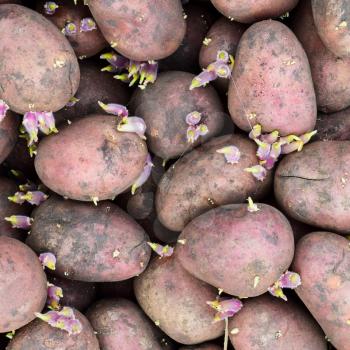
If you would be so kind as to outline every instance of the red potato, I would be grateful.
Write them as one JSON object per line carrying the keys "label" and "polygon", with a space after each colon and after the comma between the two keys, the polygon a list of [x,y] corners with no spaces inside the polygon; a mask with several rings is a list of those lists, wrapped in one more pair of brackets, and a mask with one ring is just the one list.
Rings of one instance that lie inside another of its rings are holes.
{"label": "red potato", "polygon": [[324,141],[329,141],[333,140],[338,141],[350,140],[350,107],[339,112],[328,114],[319,113],[317,118],[316,127],[317,133],[315,136],[316,139]]}
{"label": "red potato", "polygon": [[45,305],[47,293],[46,277],[41,264],[38,258],[30,248],[18,240],[7,237],[0,236],[0,312],[1,316],[0,323],[0,333],[3,333],[15,330],[31,322],[35,317],[34,313],[42,310]]}
{"label": "red potato", "polygon": [[11,152],[15,146],[17,140],[18,132],[18,128],[19,122],[18,117],[8,110],[5,117],[0,124],[0,163],[2,163]]}
{"label": "red potato", "polygon": [[64,107],[77,90],[80,76],[78,63],[75,54],[68,41],[52,23],[36,12],[22,6],[10,4],[12,5],[0,5],[0,79],[1,83],[0,96],[10,107],[10,109],[18,113],[23,114],[28,111],[56,111]]}
{"label": "red potato", "polygon": [[110,115],[91,115],[62,128],[58,134],[46,137],[40,142],[35,160],[36,172],[43,183],[54,192],[72,199],[86,201],[112,199],[132,185],[142,172],[148,154],[145,142],[135,133],[117,131],[117,119]]}
{"label": "red potato", "polygon": [[322,328],[330,341],[338,350],[348,350],[350,342],[349,324],[350,320],[350,259],[349,240],[336,234],[327,232],[313,232],[303,237],[297,244],[293,265],[293,270],[299,273],[303,282],[296,290],[298,295]]}
{"label": "red potato", "polygon": [[183,11],[180,0],[171,0],[173,1],[162,0],[90,0],[88,5],[104,36],[111,46],[118,52],[130,59],[138,61],[157,60],[170,56],[180,45],[185,35],[186,29],[186,23],[183,17],[182,11]]}
{"label": "red potato", "polygon": [[270,20],[256,23],[247,29],[240,40],[236,56],[236,62],[230,84],[228,96],[228,106],[233,121],[240,128],[246,131],[250,131],[252,125],[261,124],[264,132],[279,131],[282,136],[293,134],[299,135],[314,129],[316,118],[316,101],[310,69],[306,54],[294,34],[282,23]]}

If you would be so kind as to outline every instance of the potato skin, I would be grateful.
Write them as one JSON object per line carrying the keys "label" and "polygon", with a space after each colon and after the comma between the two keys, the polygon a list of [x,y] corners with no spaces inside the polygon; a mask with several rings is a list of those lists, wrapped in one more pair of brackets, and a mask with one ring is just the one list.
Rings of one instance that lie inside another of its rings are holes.
{"label": "potato skin", "polygon": [[314,23],[311,5],[311,0],[300,2],[292,18],[292,27],[293,31],[305,49],[310,65],[316,95],[318,110],[328,113],[342,110],[350,105],[350,58],[342,58],[338,57],[324,45],[318,34]]}
{"label": "potato skin", "polygon": [[206,305],[206,301],[214,300],[216,296],[216,290],[205,283],[198,280],[187,273],[175,259],[173,257],[164,259],[154,258],[150,263],[145,272],[134,280],[134,289],[137,300],[139,304],[145,312],[154,322],[159,321],[159,325],[160,329],[177,342],[188,345],[195,344],[216,338],[222,335],[224,330],[224,326],[222,322],[212,323],[215,312]]}
{"label": "potato skin", "polygon": [[[112,203],[106,202],[100,203],[97,207],[92,204],[64,200],[57,197],[51,197],[36,209],[33,216],[34,220],[30,234],[25,242],[37,252],[49,251],[56,255],[57,261],[55,275],[75,280],[90,282],[110,282],[124,280],[141,273],[146,267],[150,257],[150,247],[146,244],[148,237],[142,228],[128,215]],[[120,252],[116,258],[112,256],[116,250]]]}
{"label": "potato skin", "polygon": [[0,163],[2,163],[11,152],[15,146],[18,136],[18,132],[17,130],[19,122],[18,117],[11,112],[12,111],[7,111],[6,115],[0,124]]}
{"label": "potato skin", "polygon": [[236,56],[236,63],[230,83],[228,97],[228,105],[232,120],[237,126],[246,131],[251,131],[251,125],[261,124],[264,132],[279,131],[281,135],[295,134],[299,135],[314,129],[316,118],[316,101],[310,69],[306,54],[299,42],[290,29],[280,22],[268,20],[256,23],[247,29],[240,40]]}
{"label": "potato skin", "polygon": [[291,10],[298,4],[298,0],[247,0],[243,1],[239,0],[211,0],[212,4],[216,7],[217,10],[227,17],[232,18],[236,21],[244,23],[250,23],[258,21],[263,19],[267,19],[273,17],[278,17]]}
{"label": "potato skin", "polygon": [[1,83],[0,96],[10,107],[13,111],[22,114],[30,110],[41,111],[56,111],[62,108],[75,93],[78,87],[80,76],[78,62],[73,50],[68,41],[52,23],[36,12],[23,6],[11,4],[12,5],[0,5],[0,60],[2,64],[0,70],[0,79]]}
{"label": "potato skin", "polygon": [[335,231],[341,233],[350,233],[350,186],[348,169],[348,165],[350,161],[350,142],[346,141],[327,141],[321,142],[319,141],[305,146],[302,152],[288,155],[281,161],[276,171],[274,184],[276,200],[284,211],[289,215],[299,221],[321,228]]}
{"label": "potato skin", "polygon": [[0,323],[0,333],[3,333],[15,330],[27,324],[35,318],[34,313],[42,310],[45,304],[47,296],[47,284],[46,277],[39,259],[31,249],[21,242],[12,238],[1,236],[0,241],[0,312],[1,316]]}
{"label": "potato skin", "polygon": [[320,325],[333,345],[339,350],[345,350],[349,349],[350,339],[349,327],[350,303],[350,258],[349,241],[345,238],[333,233],[325,232],[313,232],[303,237],[297,244],[293,265],[293,270],[300,274],[302,281],[302,285],[297,288],[296,292],[303,302]]}
{"label": "potato skin", "polygon": [[102,0],[89,0],[89,7],[104,36],[111,45],[121,54],[133,60],[142,61],[162,59],[174,53],[181,43],[185,35],[186,29],[186,23],[183,17],[181,4],[180,0]]}
{"label": "potato skin", "polygon": [[326,141],[333,141],[331,140],[339,141],[350,140],[350,107],[341,111],[335,113],[329,114],[319,113],[317,119],[316,126],[317,134],[315,135],[315,139]]}
{"label": "potato skin", "polygon": [[145,142],[135,133],[117,131],[117,121],[114,116],[106,115],[90,115],[70,125],[63,127],[58,134],[46,137],[40,142],[35,160],[36,171],[42,182],[54,192],[72,199],[84,201],[91,201],[93,196],[100,200],[111,199],[131,186],[138,177],[142,173],[147,155],[147,148]]}
{"label": "potato skin", "polygon": [[[270,186],[272,178],[270,172],[262,183],[249,174],[243,169],[258,164],[256,153],[256,146],[251,140],[239,135],[225,135],[214,139],[184,156],[168,169],[161,179],[156,195],[156,208],[159,220],[166,227],[174,231],[181,231],[190,220],[216,206],[232,203],[243,203],[251,195],[256,201],[267,192]],[[241,157],[237,164],[227,164],[223,155],[215,152],[219,149],[229,145],[234,145],[240,149]]]}
{"label": "potato skin", "polygon": [[100,350],[99,344],[92,327],[84,315],[82,315],[79,311],[74,310],[75,317],[79,319],[82,324],[82,332],[76,335],[70,335],[65,331],[52,327],[39,319],[36,319],[25,327],[18,331],[15,336],[10,342],[6,350],[46,350],[51,349],[56,350]]}
{"label": "potato skin", "polygon": [[322,331],[319,326],[311,316],[301,307],[290,300],[286,302],[266,294],[257,298],[245,300],[243,309],[234,317],[230,319],[229,326],[229,331],[235,328],[239,330],[238,334],[230,334],[230,339],[232,344],[236,350],[268,350],[272,349],[281,350],[327,350],[327,344]]}
{"label": "potato skin", "polygon": [[[198,88],[190,91],[189,88],[194,77],[192,73],[173,71],[161,73],[156,82],[144,90],[138,89],[131,98],[131,109],[135,115],[141,116],[144,120],[147,126],[146,132],[148,144],[152,152],[164,159],[176,158],[186,152],[203,142],[216,135],[220,132],[223,126],[224,114],[222,104],[218,95],[213,87]],[[201,121],[207,125],[209,131],[206,135],[201,137],[193,144],[187,142],[187,133],[188,125],[186,122],[186,115],[194,111],[202,112],[202,117]]]}

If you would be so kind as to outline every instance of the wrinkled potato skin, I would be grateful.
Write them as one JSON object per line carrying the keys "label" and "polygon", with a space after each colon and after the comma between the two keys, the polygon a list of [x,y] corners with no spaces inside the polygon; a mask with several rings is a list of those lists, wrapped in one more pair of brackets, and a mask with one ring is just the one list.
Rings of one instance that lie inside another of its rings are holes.
{"label": "wrinkled potato skin", "polygon": [[307,57],[299,42],[290,29],[280,22],[270,20],[256,23],[247,29],[240,40],[236,56],[236,62],[230,82],[228,97],[228,106],[233,121],[240,128],[246,131],[251,131],[251,125],[261,124],[264,132],[270,132],[277,129],[284,136],[290,134],[299,135],[314,129],[317,114],[315,94],[309,65]]}
{"label": "wrinkled potato skin", "polygon": [[[349,23],[346,23],[346,19],[348,19],[350,15],[350,3],[346,0],[311,0],[314,20],[319,34],[325,45],[338,57],[350,57],[350,28]],[[345,21],[345,26],[340,25]]]}
{"label": "wrinkled potato skin", "polygon": [[36,12],[22,6],[21,5],[0,5],[0,59],[1,63],[0,74],[1,87],[0,96],[10,107],[13,111],[22,114],[30,110],[41,111],[56,111],[64,107],[70,98],[77,90],[79,83],[80,76],[78,62],[73,50],[68,41],[52,23]]}
{"label": "wrinkled potato skin", "polygon": [[[131,109],[135,115],[141,116],[144,120],[147,127],[146,132],[148,144],[153,153],[164,159],[176,158],[203,142],[216,135],[220,132],[223,126],[224,114],[222,104],[218,95],[213,87],[197,88],[190,91],[189,88],[194,77],[192,73],[172,71],[160,74],[155,83],[144,90],[138,89],[134,94],[131,100]],[[207,125],[209,132],[204,136],[200,136],[197,141],[192,144],[187,141],[187,133],[188,125],[186,122],[186,115],[194,111],[202,112],[202,117],[201,121]]]}
{"label": "wrinkled potato skin", "polygon": [[110,115],[91,115],[62,128],[58,134],[46,137],[40,142],[35,160],[36,171],[42,182],[54,192],[72,199],[86,201],[91,201],[92,197],[96,197],[100,200],[111,199],[131,186],[138,177],[142,173],[147,155],[147,147],[144,141],[134,133],[117,131],[117,121],[115,117]]}
{"label": "wrinkled potato skin", "polygon": [[[169,168],[160,181],[156,196],[156,208],[159,220],[166,227],[174,231],[181,231],[190,220],[216,206],[232,203],[243,203],[251,195],[256,201],[268,192],[272,178],[270,171],[263,182],[257,180],[243,169],[259,163],[256,156],[256,146],[251,140],[239,135],[225,135],[214,139],[186,155]],[[215,152],[219,149],[229,145],[234,145],[240,149],[241,155],[239,162],[235,165],[227,163],[223,155]]]}
{"label": "wrinkled potato skin", "polygon": [[0,323],[0,333],[3,333],[15,330],[27,324],[35,318],[34,313],[42,310],[46,302],[47,292],[46,277],[41,264],[38,258],[33,251],[20,241],[8,237],[0,236],[0,312],[1,316]]}
{"label": "wrinkled potato skin", "polygon": [[15,146],[17,140],[18,132],[17,128],[18,128],[19,121],[17,117],[11,111],[7,111],[5,118],[1,121],[0,126],[0,163],[2,163],[11,152]]}
{"label": "wrinkled potato skin", "polygon": [[185,35],[186,29],[186,23],[183,17],[182,8],[180,0],[102,0],[89,0],[89,7],[105,38],[119,53],[133,60],[141,61],[154,60],[158,60],[171,55],[180,45]]}
{"label": "wrinkled potato skin", "polygon": [[288,155],[281,161],[276,171],[274,185],[277,202],[286,213],[295,219],[313,226],[331,230],[341,233],[350,233],[350,182],[348,165],[350,161],[350,142],[344,141],[327,141],[323,142],[315,142],[305,146],[302,152]]}
{"label": "wrinkled potato skin", "polygon": [[236,21],[244,23],[249,23],[256,22],[260,20],[269,18],[278,17],[284,14],[294,8],[297,4],[299,0],[244,0],[246,1],[238,0],[211,0],[212,4],[215,6],[217,10],[227,17],[231,17]]}
{"label": "wrinkled potato skin", "polygon": [[[57,197],[52,197],[46,201],[34,212],[31,233],[25,242],[37,252],[50,251],[56,256],[57,260],[55,274],[61,277],[88,282],[112,282],[127,279],[139,274],[145,269],[150,257],[150,248],[146,243],[149,239],[143,229],[128,215],[112,203],[106,202],[100,203],[97,207],[92,204],[64,200]],[[112,255],[117,249],[120,253],[116,258]]]}
{"label": "wrinkled potato skin", "polygon": [[301,275],[302,285],[297,288],[296,292],[300,298],[320,325],[337,350],[349,350],[350,336],[348,323],[350,312],[350,258],[349,241],[345,238],[333,233],[325,232],[314,232],[305,236],[298,242],[292,268]]}
{"label": "wrinkled potato skin", "polygon": [[292,29],[304,48],[308,57],[310,65],[316,95],[318,110],[328,113],[342,110],[350,105],[350,58],[340,58],[333,54],[329,49],[325,47],[318,34],[314,23],[311,5],[311,1],[307,0],[299,4],[296,11],[293,15]]}
{"label": "wrinkled potato skin", "polygon": [[163,350],[156,336],[156,328],[137,305],[126,299],[105,299],[99,301],[90,307],[87,313],[87,316],[97,334],[101,349],[106,350],[129,350],[133,349],[138,350]]}
{"label": "wrinkled potato skin", "polygon": [[290,300],[286,302],[266,294],[257,298],[245,300],[243,309],[234,317],[230,319],[229,326],[229,331],[237,327],[239,330],[238,334],[230,334],[230,339],[232,344],[236,350],[302,350],[327,350],[327,344],[322,331],[313,318],[302,308]]}
{"label": "wrinkled potato skin", "polygon": [[[179,236],[179,240],[185,240],[185,244],[178,243],[176,250],[176,257],[187,271],[194,276],[218,288],[223,289],[226,293],[242,297],[253,297],[263,294],[287,269],[292,261],[294,252],[294,239],[292,229],[288,221],[280,211],[268,205],[259,204],[259,211],[252,213],[248,212],[246,204],[232,204],[213,209],[197,217],[188,224]],[[258,283],[254,288],[254,283],[256,276],[260,277]]]}
{"label": "wrinkled potato skin", "polygon": [[99,344],[92,327],[86,318],[78,311],[74,309],[74,314],[80,321],[82,325],[82,332],[76,335],[69,335],[68,332],[52,327],[38,318],[25,327],[18,331],[13,339],[8,345],[7,350],[57,350],[100,350]]}
{"label": "wrinkled potato skin", "polygon": [[222,335],[224,330],[224,326],[222,322],[213,323],[213,318],[216,312],[206,305],[207,301],[214,300],[216,296],[216,290],[212,287],[196,279],[186,272],[174,258],[153,259],[144,273],[135,279],[134,284],[134,289],[137,300],[139,304],[152,321],[159,321],[159,328],[176,341],[183,344],[190,345],[199,343],[216,338]]}
{"label": "wrinkled potato skin", "polygon": [[179,348],[179,350],[219,350],[223,349],[219,346],[214,344],[204,344],[202,345],[195,346],[183,347]]}
{"label": "wrinkled potato skin", "polygon": [[319,113],[317,119],[316,126],[317,134],[315,135],[315,139],[326,141],[341,141],[350,140],[350,107],[339,112],[328,114]]}

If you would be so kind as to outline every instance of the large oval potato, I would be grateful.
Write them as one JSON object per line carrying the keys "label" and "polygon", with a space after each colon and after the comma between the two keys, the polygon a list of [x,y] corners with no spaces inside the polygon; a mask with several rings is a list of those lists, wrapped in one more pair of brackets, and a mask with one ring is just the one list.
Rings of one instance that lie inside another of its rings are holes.
{"label": "large oval potato", "polygon": [[156,337],[159,332],[137,305],[126,299],[102,299],[90,307],[87,312],[87,316],[93,327],[97,335],[101,349],[106,350],[162,350],[163,348]]}
{"label": "large oval potato", "polygon": [[41,312],[45,304],[47,296],[47,284],[46,277],[39,259],[31,249],[20,241],[8,237],[0,236],[0,316],[0,333],[3,333],[15,330],[27,324],[35,318],[34,312]]}
{"label": "large oval potato", "polygon": [[349,330],[350,322],[350,257],[349,240],[333,233],[325,232],[314,232],[303,237],[297,244],[293,265],[293,270],[299,273],[301,277],[302,283],[295,291],[323,329],[331,343],[339,350],[345,350],[349,349],[350,339],[350,334]]}
{"label": "large oval potato", "polygon": [[318,227],[325,229],[334,230],[341,233],[350,233],[350,173],[348,165],[350,161],[350,142],[346,141],[319,141],[305,146],[302,152],[288,155],[281,161],[276,171],[274,184],[276,199],[284,211],[289,215],[299,221]]}
{"label": "large oval potato", "polygon": [[145,272],[135,279],[134,284],[134,289],[137,300],[139,304],[148,316],[159,325],[160,329],[177,342],[190,345],[195,344],[216,338],[223,334],[224,328],[223,322],[212,323],[216,312],[205,303],[216,298],[216,290],[207,284],[198,280],[185,271],[177,261],[173,258],[165,258],[161,259],[155,258],[150,263]]}
{"label": "large oval potato", "polygon": [[[266,179],[261,183],[243,169],[259,164],[256,155],[256,145],[251,140],[239,135],[225,135],[214,139],[186,155],[169,168],[160,181],[156,196],[156,208],[159,219],[163,225],[174,231],[181,231],[190,220],[215,206],[233,203],[244,203],[249,196],[253,196],[256,200],[262,197],[269,189],[272,177],[269,171]],[[234,145],[241,151],[241,157],[238,164],[228,164],[223,155],[216,151],[228,145]]]}
{"label": "large oval potato", "polygon": [[5,118],[1,121],[0,126],[0,163],[2,163],[11,152],[15,146],[17,140],[18,132],[17,130],[19,122],[18,118],[11,111],[7,111]]}
{"label": "large oval potato", "polygon": [[62,128],[58,134],[46,137],[40,142],[35,160],[35,166],[38,176],[45,185],[60,195],[73,199],[85,201],[91,201],[94,197],[100,200],[111,199],[131,186],[143,171],[147,155],[147,148],[145,142],[134,133],[117,131],[117,119],[109,115],[91,115]]}
{"label": "large oval potato", "polygon": [[317,119],[316,126],[317,134],[315,135],[315,139],[326,141],[333,141],[331,140],[339,141],[343,141],[345,140],[350,141],[350,107],[341,111],[335,113],[329,114],[319,113]]}
{"label": "large oval potato", "polygon": [[185,35],[186,29],[186,24],[182,12],[182,8],[180,0],[104,0],[90,0],[88,5],[104,36],[114,49],[130,59],[138,61],[157,60],[171,55],[180,45]]}
{"label": "large oval potato", "polygon": [[[190,91],[189,88],[194,77],[192,73],[172,71],[160,74],[155,83],[143,90],[137,90],[132,97],[131,102],[131,109],[135,115],[141,116],[144,120],[147,126],[146,133],[149,146],[153,153],[164,159],[175,158],[190,150],[201,142],[205,142],[210,138],[217,135],[221,130],[223,126],[224,116],[223,107],[219,97],[214,88],[211,87],[199,88]],[[208,126],[208,133],[204,136],[199,137],[197,141],[193,143],[187,142],[187,133],[188,125],[186,122],[186,115],[195,111],[202,113],[202,117],[201,121]]]}
{"label": "large oval potato", "polygon": [[259,212],[249,212],[246,204],[232,204],[213,209],[197,217],[186,226],[179,237],[185,244],[178,243],[176,249],[176,257],[184,268],[194,276],[218,288],[222,289],[229,294],[241,297],[253,297],[265,293],[268,289],[288,268],[292,261],[294,252],[294,239],[292,229],[288,221],[280,211],[266,204],[259,204]]}
{"label": "large oval potato", "polygon": [[300,43],[288,27],[278,21],[263,21],[254,24],[247,29],[240,40],[236,56],[236,63],[230,83],[228,98],[228,106],[232,119],[237,126],[246,131],[250,131],[253,124],[261,124],[264,132],[279,131],[281,135],[295,134],[299,135],[312,130],[315,126],[317,110],[315,94],[308,59]]}
{"label": "large oval potato", "polygon": [[100,203],[97,207],[92,204],[64,200],[56,197],[51,197],[36,209],[33,216],[34,220],[30,234],[25,242],[37,252],[50,251],[56,256],[57,260],[55,274],[75,280],[90,282],[109,282],[127,279],[139,274],[145,269],[150,257],[150,248],[147,244],[148,236],[136,222],[124,212],[112,203],[106,202]]}
{"label": "large oval potato", "polygon": [[0,96],[10,107],[13,111],[23,114],[28,111],[56,111],[62,108],[75,93],[78,87],[80,74],[77,59],[68,41],[55,26],[41,15],[23,6],[10,4],[12,5],[0,5],[0,80],[1,84]]}
{"label": "large oval potato", "polygon": [[267,295],[256,298],[245,300],[243,309],[229,321],[230,340],[236,350],[307,350],[327,350],[327,344],[322,331],[319,326],[311,316],[300,306],[289,299],[287,303]]}

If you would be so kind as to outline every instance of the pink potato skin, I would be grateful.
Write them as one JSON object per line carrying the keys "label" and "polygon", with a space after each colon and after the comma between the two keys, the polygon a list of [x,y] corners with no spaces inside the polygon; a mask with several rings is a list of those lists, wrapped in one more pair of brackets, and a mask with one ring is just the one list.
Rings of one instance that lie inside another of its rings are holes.
{"label": "pink potato skin", "polygon": [[42,310],[45,305],[47,294],[46,276],[38,258],[30,248],[21,242],[12,238],[1,236],[0,241],[0,312],[1,316],[0,323],[0,333],[8,332],[22,327],[32,321],[35,317],[34,313]]}
{"label": "pink potato skin", "polygon": [[346,141],[326,141],[322,142],[318,141],[305,146],[302,152],[288,155],[281,161],[276,171],[274,185],[276,199],[282,209],[290,216],[297,220],[313,226],[346,234],[350,233],[350,182],[348,165],[350,161],[350,142]]}
{"label": "pink potato skin", "polygon": [[326,141],[346,141],[344,140],[350,141],[350,107],[341,111],[335,113],[329,114],[319,113],[317,119],[316,126],[317,134],[315,135],[315,139]]}
{"label": "pink potato skin", "polygon": [[182,8],[180,0],[112,0],[89,0],[89,7],[103,34],[106,39],[116,51],[129,58],[137,61],[158,60],[171,55],[180,45],[185,35],[186,29],[186,23],[183,17]]}
{"label": "pink potato skin", "polygon": [[238,329],[238,333],[234,334],[230,333],[230,339],[232,344],[236,350],[307,350],[327,350],[327,343],[320,327],[306,310],[297,304],[290,300],[286,302],[266,294],[257,298],[245,300],[243,309],[229,321],[229,332],[233,329]]}
{"label": "pink potato skin", "polygon": [[76,200],[91,201],[94,196],[100,200],[111,199],[131,186],[138,177],[142,173],[147,155],[147,148],[145,142],[135,133],[117,131],[117,118],[110,115],[91,115],[62,128],[59,133],[45,138],[40,142],[35,160],[35,166],[38,176],[45,185],[58,194]]}
{"label": "pink potato skin", "polygon": [[15,146],[16,142],[18,138],[18,132],[17,128],[18,128],[19,121],[18,117],[11,112],[12,111],[7,111],[5,118],[1,121],[0,126],[0,163],[2,163],[11,152]]}
{"label": "pink potato skin", "polygon": [[313,232],[303,237],[297,244],[293,265],[293,270],[300,274],[302,281],[302,285],[297,288],[296,292],[303,302],[320,325],[327,336],[336,349],[341,350],[348,350],[350,342],[349,324],[350,314],[350,258],[349,241],[345,238],[333,233],[325,232]]}
{"label": "pink potato skin", "polygon": [[246,30],[241,39],[236,53],[236,62],[230,82],[228,97],[228,107],[233,121],[240,128],[246,131],[250,131],[252,125],[261,124],[264,132],[279,131],[281,135],[295,134],[299,135],[314,129],[316,118],[316,101],[309,63],[304,50],[295,36],[288,27],[277,21],[268,20],[254,24]]}
{"label": "pink potato skin", "polygon": [[155,257],[150,263],[145,272],[135,279],[134,284],[134,289],[137,300],[139,304],[144,311],[153,322],[159,321],[159,328],[177,342],[187,345],[195,344],[214,339],[222,335],[224,330],[224,322],[219,322],[213,323],[215,311],[206,304],[206,301],[214,300],[216,296],[216,289],[200,281],[188,274],[174,258],[170,257],[161,259]]}

